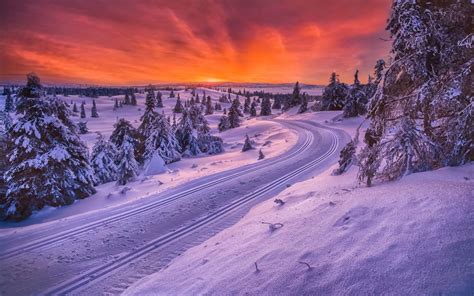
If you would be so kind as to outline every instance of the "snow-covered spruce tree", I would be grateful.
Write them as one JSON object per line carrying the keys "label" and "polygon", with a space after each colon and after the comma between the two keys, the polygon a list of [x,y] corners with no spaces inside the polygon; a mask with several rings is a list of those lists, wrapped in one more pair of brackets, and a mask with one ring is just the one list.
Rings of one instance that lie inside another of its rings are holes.
{"label": "snow-covered spruce tree", "polygon": [[159,90],[156,95],[156,107],[158,108],[162,108],[164,107],[163,103],[162,94]]}
{"label": "snow-covered spruce tree", "polygon": [[178,95],[177,99],[174,109],[173,107],[173,112],[176,113],[182,113],[184,108],[183,107],[179,94]]}
{"label": "snow-covered spruce tree", "polygon": [[130,98],[130,104],[133,106],[137,106],[137,101],[135,93],[133,91],[129,92],[131,93]]}
{"label": "snow-covered spruce tree", "polygon": [[114,111],[119,108],[119,104],[118,99],[115,99],[115,101],[113,109]]}
{"label": "snow-covered spruce tree", "polygon": [[393,180],[409,173],[428,170],[448,165],[458,165],[474,159],[473,145],[474,133],[472,117],[474,111],[472,91],[472,49],[462,46],[459,42],[471,33],[473,6],[467,1],[394,1],[387,27],[393,37],[392,50],[392,59],[379,85],[370,105],[369,115],[371,122],[364,139],[367,145],[359,156],[361,166],[358,178],[370,185],[375,179],[384,180]]}
{"label": "snow-covered spruce tree", "polygon": [[240,119],[241,113],[239,108],[240,104],[239,100],[237,99],[238,98],[234,99],[230,108],[229,109],[228,113],[228,117],[230,128],[235,128],[240,126]]}
{"label": "snow-covered spruce tree", "polygon": [[[193,103],[199,104],[200,102],[199,94],[196,93],[196,96],[194,100],[192,96],[192,99],[191,99]],[[204,96],[203,99],[205,98]]]}
{"label": "snow-covered spruce tree", "polygon": [[182,115],[178,123],[176,130],[176,137],[180,145],[182,154],[186,156],[187,155],[196,155],[201,153],[197,140],[197,131],[193,129],[193,124],[189,113],[186,109],[182,111]]}
{"label": "snow-covered spruce tree", "polygon": [[128,105],[132,104],[131,103],[130,97],[128,91],[125,95],[125,97],[123,103],[123,104]]}
{"label": "snow-covered spruce tree", "polygon": [[85,102],[82,102],[81,104],[81,108],[80,117],[82,118],[86,118],[85,106]]}
{"label": "snow-covered spruce tree", "polygon": [[99,117],[99,113],[98,115],[96,104],[95,99],[93,99],[93,104],[91,110],[91,117],[93,118],[97,118]]}
{"label": "snow-covered spruce tree", "polygon": [[192,105],[189,110],[189,115],[192,123],[193,129],[197,130],[199,134],[207,134],[210,132],[210,128],[206,118],[205,117],[202,112],[202,109],[197,105]]}
{"label": "snow-covered spruce tree", "polygon": [[8,155],[10,167],[5,176],[8,183],[8,189],[6,197],[5,212],[6,218],[17,220],[28,217],[33,211],[41,209],[46,205],[58,206],[72,203],[74,200],[87,197],[95,192],[93,171],[89,164],[88,151],[76,133],[69,127],[55,114],[57,106],[52,105],[50,100],[44,97],[39,78],[34,74],[29,74],[27,85],[20,92],[20,97],[17,108],[18,119],[11,128],[9,133],[10,137],[9,141],[11,149]]}
{"label": "snow-covered spruce tree", "polygon": [[358,75],[359,71],[357,70],[354,76],[354,83],[350,86],[347,97],[346,96],[343,116],[346,117],[353,117],[361,115],[364,115],[367,111],[368,96],[366,93],[366,88],[360,82]]}
{"label": "snow-covered spruce tree", "polygon": [[13,99],[10,92],[8,92],[6,96],[4,108],[5,113],[6,112],[10,112],[14,111],[14,108]]}
{"label": "snow-covered spruce tree", "polygon": [[104,136],[99,133],[97,140],[92,150],[91,165],[94,171],[96,185],[106,183],[117,180],[117,168],[116,164],[117,154],[117,150],[115,146],[110,142],[106,140]]}
{"label": "snow-covered spruce tree", "polygon": [[290,98],[285,101],[284,108],[283,108],[285,111],[295,106],[296,106],[300,105],[302,101],[301,90],[299,83],[297,81],[294,87],[293,92]]}
{"label": "snow-covered spruce tree", "polygon": [[169,96],[169,98],[174,98],[175,96],[174,92],[172,89]]}
{"label": "snow-covered spruce tree", "polygon": [[206,115],[210,115],[213,114],[214,110],[214,108],[212,104],[211,98],[209,95],[206,100],[206,109],[205,113]]}
{"label": "snow-covered spruce tree", "polygon": [[87,134],[88,132],[87,122],[78,122],[77,126],[78,128],[78,133],[81,134]]}
{"label": "snow-covered spruce tree", "polygon": [[171,163],[177,161],[181,159],[180,150],[180,145],[173,130],[168,121],[163,114],[158,114],[155,120],[154,124],[149,135],[145,141],[145,148],[144,157],[145,161],[150,160],[153,156],[153,154],[157,152],[166,164]]}
{"label": "snow-covered spruce tree", "polygon": [[245,100],[244,103],[244,108],[243,112],[247,114],[250,113],[250,106],[251,102],[250,95],[247,95]]}
{"label": "snow-covered spruce tree", "polygon": [[74,113],[78,113],[78,110],[76,102],[74,102],[73,105],[72,112]]}
{"label": "snow-covered spruce tree", "polygon": [[117,164],[118,162],[117,171],[117,185],[125,185],[129,182],[134,180],[138,173],[139,169],[139,165],[135,158],[135,152],[134,143],[135,141],[133,137],[127,133],[124,135],[122,143],[119,149],[117,156]]}
{"label": "snow-covered spruce tree", "polygon": [[271,115],[271,102],[269,97],[264,97],[266,98],[263,98],[261,105],[260,115],[262,116],[266,116]]}
{"label": "snow-covered spruce tree", "polygon": [[302,97],[302,102],[298,111],[298,113],[303,113],[307,111],[308,109],[308,100],[306,94],[303,94]]}
{"label": "snow-covered spruce tree", "polygon": [[256,117],[257,115],[257,104],[254,100],[251,104],[250,111],[250,116],[252,117]]}
{"label": "snow-covered spruce tree", "polygon": [[339,79],[337,74],[333,72],[331,75],[329,85],[325,89],[323,93],[322,98],[321,110],[329,111],[334,110],[342,110],[344,106],[345,100],[347,96],[348,91],[348,87],[343,83],[339,82]]}
{"label": "snow-covered spruce tree", "polygon": [[122,145],[125,135],[130,135],[133,141],[136,153],[137,153],[138,149],[139,141],[138,142],[139,136],[139,135],[137,131],[132,125],[130,122],[122,118],[121,117],[114,125],[114,130],[111,135],[109,140],[115,145],[118,150]]}
{"label": "snow-covered spruce tree", "polygon": [[220,118],[219,125],[218,123],[218,128],[220,132],[230,129],[230,123],[228,117],[229,116],[223,115]]}
{"label": "snow-covered spruce tree", "polygon": [[249,150],[253,149],[253,147],[251,143],[250,139],[248,135],[247,134],[245,140],[242,150],[242,152],[245,152]]}
{"label": "snow-covered spruce tree", "polygon": [[3,207],[6,203],[7,182],[4,177],[4,172],[8,169],[9,165],[7,156],[8,150],[7,146],[8,144],[8,138],[7,140],[8,135],[7,131],[9,128],[7,121],[9,114],[4,112],[2,121],[0,115],[0,220],[5,219],[4,214]]}

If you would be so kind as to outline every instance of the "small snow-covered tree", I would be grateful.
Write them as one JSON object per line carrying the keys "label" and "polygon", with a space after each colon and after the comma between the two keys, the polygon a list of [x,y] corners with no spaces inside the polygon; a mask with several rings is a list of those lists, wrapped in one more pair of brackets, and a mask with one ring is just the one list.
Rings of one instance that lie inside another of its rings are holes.
{"label": "small snow-covered tree", "polygon": [[[174,90],[171,90],[169,97],[170,98],[174,98],[175,97]],[[179,113],[178,111],[177,113]]]}
{"label": "small snow-covered tree", "polygon": [[269,97],[264,97],[266,98],[263,98],[261,105],[260,115],[262,116],[266,116],[271,115],[271,102]]}
{"label": "small snow-covered tree", "polygon": [[87,122],[78,122],[78,130],[79,134],[87,134],[88,132]]}
{"label": "small snow-covered tree", "polygon": [[181,148],[181,152],[185,155],[196,155],[201,153],[198,143],[197,138],[197,131],[193,129],[193,124],[189,113],[187,109],[183,110],[181,118],[177,126],[176,131],[176,137],[179,143]]}
{"label": "small snow-covered tree", "polygon": [[97,108],[96,103],[94,98],[93,100],[93,104],[91,110],[91,117],[94,118],[98,118],[99,116],[98,111],[97,113]]}
{"label": "small snow-covered tree", "polygon": [[73,106],[72,112],[74,113],[78,113],[78,110],[76,102],[75,103],[74,101]]}
{"label": "small snow-covered tree", "polygon": [[333,72],[331,75],[329,85],[325,89],[322,96],[322,102],[321,109],[325,111],[330,110],[328,111],[335,110],[342,110],[344,106],[345,100],[347,96],[348,90],[347,86],[343,83],[340,82],[337,74]]}
{"label": "small snow-covered tree", "polygon": [[81,104],[81,108],[80,117],[82,118],[86,118],[85,106],[85,102],[82,102]]}
{"label": "small snow-covered tree", "polygon": [[242,152],[245,152],[249,150],[253,149],[253,147],[251,143],[250,139],[248,135],[247,134],[245,140],[242,150]]}
{"label": "small snow-covered tree", "polygon": [[156,95],[156,107],[158,108],[162,108],[164,107],[163,103],[162,94],[159,90]]}
{"label": "small snow-covered tree", "polygon": [[220,132],[230,129],[230,123],[228,117],[229,116],[223,115],[220,118],[219,125],[218,123],[218,128]]}
{"label": "small snow-covered tree", "polygon": [[97,140],[92,150],[91,161],[91,165],[94,171],[95,179],[97,184],[101,184],[106,183],[117,180],[117,168],[116,164],[117,154],[117,150],[115,146],[110,142],[106,140],[104,136],[99,133]]}
{"label": "small snow-covered tree", "polygon": [[132,104],[131,103],[130,97],[128,92],[126,92],[124,99],[123,104],[128,105]]}
{"label": "small snow-covered tree", "polygon": [[232,103],[231,107],[229,109],[228,114],[227,118],[228,117],[230,128],[235,128],[240,126],[240,118],[241,113],[239,109],[240,103],[238,99],[236,98],[235,98]]}
{"label": "small snow-covered tree", "polygon": [[250,106],[251,102],[250,95],[247,95],[245,100],[244,103],[244,113],[246,113],[246,114],[250,113]]}
{"label": "small snow-covered tree", "polygon": [[173,130],[168,121],[163,114],[157,114],[156,118],[155,118],[148,135],[145,139],[144,159],[145,161],[150,160],[155,152],[157,152],[166,164],[180,160],[181,157],[180,152],[180,145]]}
{"label": "small snow-covered tree", "polygon": [[251,104],[250,111],[250,116],[252,117],[256,117],[257,115],[257,104],[254,100]]}
{"label": "small snow-covered tree", "polygon": [[183,107],[179,94],[178,95],[177,99],[174,109],[173,107],[173,112],[176,113],[182,113],[184,108]]}
{"label": "small snow-covered tree", "polygon": [[136,152],[138,149],[139,140],[139,135],[137,131],[132,125],[130,122],[122,118],[118,120],[118,122],[114,124],[114,130],[111,135],[110,138],[111,143],[113,143],[116,147],[118,150],[122,146],[123,140],[126,134],[127,135],[128,135],[132,138]]}
{"label": "small snow-covered tree", "polygon": [[298,111],[298,113],[303,113],[307,111],[308,109],[308,100],[306,94],[303,94],[302,97],[302,102]]}
{"label": "small snow-covered tree", "polygon": [[135,152],[134,143],[135,141],[133,137],[127,133],[125,134],[117,155],[117,160],[118,164],[117,171],[117,185],[125,185],[129,182],[134,180],[138,174],[139,168],[138,162],[136,160],[134,150]]}
{"label": "small snow-covered tree", "polygon": [[366,92],[368,89],[361,84],[358,75],[359,71],[357,70],[354,76],[354,83],[350,87],[345,101],[345,105],[343,109],[344,111],[343,113],[344,117],[353,117],[363,115],[367,112],[368,95]]}
{"label": "small snow-covered tree", "polygon": [[130,98],[130,104],[133,106],[137,106],[137,101],[135,93],[133,91],[129,92],[131,93]]}
{"label": "small snow-covered tree", "polygon": [[276,97],[275,96],[274,101],[272,107],[272,109],[280,110],[282,108],[281,103],[281,99]]}
{"label": "small snow-covered tree", "polygon": [[206,102],[206,109],[205,113],[206,115],[210,115],[213,114],[214,110],[212,103],[211,98],[212,97],[208,96]]}

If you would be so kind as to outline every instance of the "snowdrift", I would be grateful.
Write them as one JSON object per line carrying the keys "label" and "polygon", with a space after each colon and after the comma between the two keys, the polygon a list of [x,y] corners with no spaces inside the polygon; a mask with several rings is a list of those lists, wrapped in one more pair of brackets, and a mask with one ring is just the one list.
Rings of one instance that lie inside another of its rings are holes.
{"label": "snowdrift", "polygon": [[[435,171],[410,175],[400,181],[380,185],[370,188],[360,187],[354,182],[357,168],[353,167],[343,176],[330,176],[332,168],[316,178],[292,186],[277,197],[286,202],[282,207],[269,200],[256,207],[241,221],[200,245],[191,249],[176,259],[165,269],[138,282],[125,292],[129,295],[289,295],[425,295],[440,294],[471,295],[474,290],[473,256],[474,250],[474,164],[455,168],[445,168]],[[261,223],[282,223],[283,227],[271,231],[268,224]]]}

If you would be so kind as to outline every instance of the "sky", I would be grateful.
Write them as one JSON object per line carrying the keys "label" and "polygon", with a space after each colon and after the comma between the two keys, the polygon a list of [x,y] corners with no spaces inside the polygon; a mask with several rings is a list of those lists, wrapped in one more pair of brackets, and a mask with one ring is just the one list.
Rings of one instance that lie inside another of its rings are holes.
{"label": "sky", "polygon": [[336,71],[342,80],[350,82],[356,69],[360,70],[362,81],[371,72],[377,59],[389,57],[390,43],[381,39],[388,39],[388,33],[384,30],[390,7],[391,0],[136,0],[33,0],[0,0],[0,82],[23,81],[26,73],[36,72],[45,83],[72,83],[118,85],[176,82],[217,82],[224,81],[277,83],[299,81],[312,84],[326,84],[331,72]]}

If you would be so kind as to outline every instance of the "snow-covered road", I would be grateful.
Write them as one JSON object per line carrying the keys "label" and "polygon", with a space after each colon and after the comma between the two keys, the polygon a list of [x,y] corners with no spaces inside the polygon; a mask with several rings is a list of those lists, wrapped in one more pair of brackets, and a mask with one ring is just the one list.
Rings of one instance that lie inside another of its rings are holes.
{"label": "snow-covered road", "polygon": [[346,133],[307,121],[278,120],[281,124],[297,131],[299,135],[297,143],[293,148],[280,156],[192,181],[154,196],[105,211],[99,211],[32,226],[1,238],[0,245],[0,294],[12,295],[39,294],[72,294],[76,295],[109,293],[118,294],[136,281],[166,266],[172,259],[188,249],[238,221],[253,205],[276,194],[295,182],[307,179],[323,171],[337,160],[338,152],[349,139]]}

